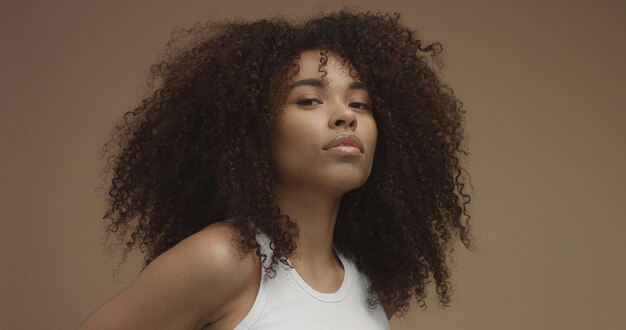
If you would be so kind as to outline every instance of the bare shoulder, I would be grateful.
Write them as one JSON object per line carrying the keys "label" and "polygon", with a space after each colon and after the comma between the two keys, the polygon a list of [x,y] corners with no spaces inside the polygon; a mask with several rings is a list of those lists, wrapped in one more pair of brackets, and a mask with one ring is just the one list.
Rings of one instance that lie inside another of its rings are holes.
{"label": "bare shoulder", "polygon": [[129,287],[98,309],[81,327],[85,329],[112,328],[120,329],[143,328],[197,328],[223,317],[223,307],[240,294],[258,274],[254,252],[244,256],[232,241],[237,232],[232,225],[226,222],[218,222],[211,225],[185,239],[150,263]]}
{"label": "bare shoulder", "polygon": [[188,270],[213,284],[219,280],[219,286],[227,289],[231,287],[235,288],[247,281],[247,276],[257,271],[254,253],[243,254],[235,243],[238,234],[234,226],[226,222],[222,221],[210,225],[182,241],[159,258],[163,257],[163,262],[172,267],[185,266]]}
{"label": "bare shoulder", "polygon": [[242,254],[237,245],[235,245],[234,240],[238,234],[233,225],[225,221],[221,221],[210,225],[182,241],[171,250],[171,253],[178,254],[187,255],[196,261],[201,263],[205,262],[213,264],[218,263],[222,266],[233,266],[241,262],[245,262],[247,256]]}
{"label": "bare shoulder", "polygon": [[195,264],[195,268],[207,278],[213,278],[220,281],[220,284],[229,287],[236,291],[247,284],[251,281],[256,281],[258,276],[260,264],[260,261],[253,250],[244,255],[236,243],[238,233],[232,224],[225,222],[217,222],[205,228],[182,242],[180,248],[182,254],[186,253],[190,255]]}

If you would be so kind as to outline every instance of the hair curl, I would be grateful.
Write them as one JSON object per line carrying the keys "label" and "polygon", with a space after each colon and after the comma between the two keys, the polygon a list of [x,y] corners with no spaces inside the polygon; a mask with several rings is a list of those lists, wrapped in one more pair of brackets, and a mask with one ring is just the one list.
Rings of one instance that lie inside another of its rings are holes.
{"label": "hair curl", "polygon": [[449,305],[451,288],[447,258],[457,235],[466,247],[470,246],[467,206],[471,199],[462,180],[467,173],[460,164],[464,139],[462,104],[428,64],[442,51],[440,43],[424,44],[412,30],[400,24],[400,14],[358,13],[342,10],[295,24],[276,18],[249,22],[203,23],[179,32],[168,44],[164,58],[150,69],[153,92],[133,110],[125,113],[104,149],[109,155],[107,169],[113,174],[107,197],[107,237],[113,233],[125,246],[122,260],[137,245],[145,254],[145,265],[185,238],[214,222],[232,219],[239,234],[238,246],[244,254],[254,249],[262,257],[254,237],[258,230],[265,232],[274,242],[274,256],[268,272],[272,272],[277,262],[283,261],[295,251],[298,232],[296,223],[276,206],[274,190],[275,180],[269,143],[277,118],[276,104],[285,94],[284,85],[299,54],[312,48],[332,51],[348,62],[368,88],[379,133],[376,153],[370,177],[363,186],[344,195],[337,218],[334,240],[337,249],[352,259],[371,280],[371,288],[385,303],[393,303],[400,315],[405,314],[413,297],[425,309],[426,286],[434,279],[440,305]]}

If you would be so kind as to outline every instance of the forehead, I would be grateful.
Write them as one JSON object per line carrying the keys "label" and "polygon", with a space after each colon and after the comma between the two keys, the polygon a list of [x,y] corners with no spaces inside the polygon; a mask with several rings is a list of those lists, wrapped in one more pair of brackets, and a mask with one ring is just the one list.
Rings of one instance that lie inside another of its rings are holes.
{"label": "forehead", "polygon": [[[320,49],[315,49],[302,52],[296,62],[299,66],[299,70],[294,79],[310,78],[312,77],[319,78],[324,74],[326,80],[330,81],[338,79],[341,80],[354,80],[354,78],[350,76],[350,66],[349,62],[330,51],[325,53]],[[320,66],[323,60],[327,60],[323,66],[320,73]]]}

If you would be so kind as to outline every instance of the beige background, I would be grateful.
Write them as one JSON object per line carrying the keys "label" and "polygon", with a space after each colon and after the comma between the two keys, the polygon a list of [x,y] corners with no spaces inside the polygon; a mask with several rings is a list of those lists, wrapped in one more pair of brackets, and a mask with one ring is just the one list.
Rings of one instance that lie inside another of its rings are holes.
{"label": "beige background", "polygon": [[[446,66],[444,75],[466,106],[471,141],[469,166],[475,188],[471,208],[478,251],[456,250],[453,274],[455,293],[453,306],[443,311],[433,303],[427,312],[412,311],[406,319],[393,319],[393,329],[626,329],[626,221],[626,108],[626,20],[626,1],[472,1],[379,1],[352,2],[359,7],[402,12],[404,23],[419,30],[426,40],[443,42]],[[3,1],[0,8],[1,211],[0,234],[0,329],[73,329],[94,309],[128,284],[139,271],[137,257],[126,263],[118,280],[110,276],[118,257],[108,256],[97,246],[102,233],[103,200],[96,192],[103,162],[98,156],[115,120],[137,103],[145,90],[144,81],[149,64],[156,59],[173,28],[209,17],[226,18],[250,18],[279,14],[301,17],[324,5],[319,2],[229,0],[226,5],[211,1],[148,1],[139,4],[122,1]]]}

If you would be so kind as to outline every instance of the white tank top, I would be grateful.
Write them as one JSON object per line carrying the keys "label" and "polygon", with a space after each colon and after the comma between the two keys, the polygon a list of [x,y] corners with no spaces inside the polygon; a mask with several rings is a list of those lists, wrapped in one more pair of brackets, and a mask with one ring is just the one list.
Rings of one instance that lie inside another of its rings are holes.
{"label": "white tank top", "polygon": [[[244,319],[236,326],[234,330],[289,329],[350,329],[369,330],[390,329],[387,317],[380,303],[375,309],[369,308],[367,303],[369,282],[366,276],[358,270],[353,262],[336,252],[344,267],[344,278],[339,290],[333,293],[322,293],[311,288],[300,276],[295,269],[280,262],[276,265],[276,276],[272,278],[268,277],[262,267],[260,287],[253,306]],[[271,261],[272,251],[269,247],[269,238],[264,234],[258,234],[256,238],[261,247],[261,251],[269,257],[264,261],[267,267]]]}

